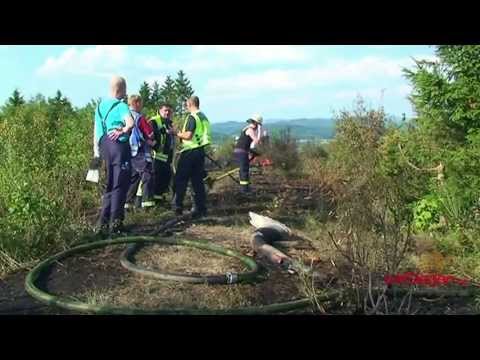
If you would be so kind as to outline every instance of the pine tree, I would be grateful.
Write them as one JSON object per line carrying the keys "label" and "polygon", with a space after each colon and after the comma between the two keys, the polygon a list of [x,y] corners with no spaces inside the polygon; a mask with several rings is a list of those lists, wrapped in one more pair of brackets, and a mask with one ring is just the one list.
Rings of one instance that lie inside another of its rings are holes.
{"label": "pine tree", "polygon": [[39,93],[30,99],[30,103],[45,104],[46,102],[45,96]]}
{"label": "pine tree", "polygon": [[152,105],[155,110],[158,109],[159,104],[161,100],[161,91],[159,83],[156,81],[154,81],[152,88],[151,101]]}
{"label": "pine tree", "polygon": [[188,98],[194,94],[194,92],[189,80],[185,75],[185,74],[181,69],[177,74],[177,78],[175,81],[175,89],[177,101],[176,108],[176,112],[182,115],[184,111],[183,104]]}
{"label": "pine tree", "polygon": [[12,94],[12,95],[8,100],[8,105],[15,106],[15,107],[18,106],[25,104],[25,101],[23,97],[18,89],[15,89]]}
{"label": "pine tree", "polygon": [[51,98],[48,98],[48,104],[52,106],[53,111],[58,115],[61,111],[65,112],[65,111],[69,112],[73,110],[72,106],[69,100],[64,96],[63,95],[60,90],[57,90],[55,97]]}
{"label": "pine tree", "polygon": [[148,83],[145,81],[144,81],[141,86],[139,91],[139,95],[141,96],[143,103],[143,105],[146,110],[150,110],[151,106],[151,99],[152,93],[151,95],[151,90]]}
{"label": "pine tree", "polygon": [[63,95],[60,90],[57,90],[55,97],[51,98],[48,99],[48,103],[52,105],[65,107],[70,108],[71,108],[71,104],[69,100],[65,97]]}
{"label": "pine tree", "polygon": [[166,102],[170,104],[175,110],[177,106],[177,95],[175,89],[175,82],[170,78],[172,77],[168,76],[167,77],[160,91],[160,97],[162,102]]}

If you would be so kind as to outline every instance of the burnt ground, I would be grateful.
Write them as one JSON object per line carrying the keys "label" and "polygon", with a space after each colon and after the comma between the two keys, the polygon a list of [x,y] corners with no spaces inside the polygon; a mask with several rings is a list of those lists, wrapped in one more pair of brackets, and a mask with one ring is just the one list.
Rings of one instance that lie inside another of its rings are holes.
{"label": "burnt ground", "polygon": [[[219,308],[266,304],[304,297],[297,277],[258,259],[266,274],[266,280],[256,284],[240,284],[231,286],[178,284],[144,279],[124,269],[118,260],[124,246],[119,245],[96,250],[66,259],[52,267],[51,271],[40,283],[41,288],[58,295],[74,297],[89,302],[108,302],[113,304],[152,307],[166,306],[215,307]],[[226,178],[209,192],[209,217],[189,226],[182,224],[173,229],[174,234],[192,239],[208,240],[252,256],[249,240],[253,229],[248,223],[248,212],[252,211],[268,215],[276,214],[284,220],[290,210],[291,220],[296,218],[292,211],[300,211],[313,204],[310,187],[277,184],[271,176],[267,177],[257,173],[255,180],[255,197],[239,196],[234,183]],[[145,266],[171,271],[203,274],[245,270],[238,260],[198,250],[175,246],[155,246],[144,247],[136,256],[137,262]],[[70,312],[44,305],[29,296],[23,288],[27,270],[20,270],[0,280],[0,314],[66,314]],[[127,215],[128,230],[131,235],[148,233],[157,228],[167,219],[172,219],[172,214],[164,209],[148,213],[138,211]],[[290,249],[286,252],[293,256],[312,249],[306,241],[298,250]]]}
{"label": "burnt ground", "polygon": [[[41,288],[58,295],[73,297],[85,302],[150,308],[187,307],[230,308],[268,304],[296,299],[305,297],[305,288],[300,278],[270,264],[260,258],[256,259],[265,270],[265,280],[254,284],[216,285],[191,284],[167,282],[143,278],[126,270],[120,265],[119,258],[124,246],[120,245],[92,251],[68,258],[55,265],[40,284]],[[340,278],[348,277],[348,269],[340,263],[333,265],[327,249],[311,242],[303,232],[307,218],[306,214],[315,214],[316,218],[328,218],[330,207],[328,190],[320,187],[315,188],[300,180],[286,182],[270,173],[254,175],[255,196],[247,198],[239,195],[235,186],[228,178],[215,185],[209,195],[209,217],[191,224],[182,223],[171,230],[171,235],[192,239],[200,239],[234,249],[246,255],[253,255],[249,241],[253,228],[248,222],[248,212],[253,211],[282,221],[296,232],[295,244],[281,249],[293,258],[300,259],[307,265],[311,265],[322,275],[315,285],[320,288],[343,287]],[[152,245],[143,247],[135,256],[136,262],[148,268],[174,272],[212,274],[245,270],[238,260],[195,249],[177,246]],[[24,289],[26,269],[9,275],[0,281],[0,314],[70,314],[61,309],[44,305],[29,296]],[[470,299],[456,298],[413,298],[410,313],[427,314],[468,314],[475,313]],[[127,213],[127,224],[130,235],[147,234],[174,216],[164,208],[147,213],[140,211]],[[327,313],[351,314],[353,310],[340,300],[328,306]],[[392,314],[403,298],[393,299],[389,305]],[[301,313],[311,313],[316,309],[303,309]]]}

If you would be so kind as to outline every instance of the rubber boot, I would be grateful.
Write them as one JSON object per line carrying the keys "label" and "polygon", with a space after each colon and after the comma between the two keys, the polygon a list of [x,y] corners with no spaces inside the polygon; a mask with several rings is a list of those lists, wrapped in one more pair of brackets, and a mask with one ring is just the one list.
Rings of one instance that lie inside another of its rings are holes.
{"label": "rubber boot", "polygon": [[121,236],[125,234],[125,230],[124,228],[123,221],[122,221],[118,219],[113,221],[110,227],[110,237],[114,237]]}

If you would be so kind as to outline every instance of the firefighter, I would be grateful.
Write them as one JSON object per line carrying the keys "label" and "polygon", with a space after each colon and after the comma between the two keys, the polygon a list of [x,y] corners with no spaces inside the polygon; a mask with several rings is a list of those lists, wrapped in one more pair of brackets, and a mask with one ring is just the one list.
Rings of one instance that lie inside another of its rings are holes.
{"label": "firefighter", "polygon": [[182,141],[179,160],[175,177],[175,186],[174,207],[176,215],[179,216],[183,214],[183,203],[188,183],[191,180],[194,196],[194,210],[192,213],[192,218],[206,216],[207,212],[206,203],[206,195],[204,182],[205,172],[205,147],[211,144],[211,132],[210,123],[207,117],[199,110],[200,102],[198,96],[192,96],[187,100],[186,105],[189,115],[185,121],[181,132],[177,132],[176,136]]}
{"label": "firefighter", "polygon": [[250,162],[257,154],[254,148],[260,143],[262,131],[261,127],[262,127],[263,120],[262,116],[256,114],[247,120],[248,125],[243,129],[238,139],[234,149],[234,160],[238,163],[240,168],[239,172],[240,180],[241,192],[246,194],[250,193]]}
{"label": "firefighter", "polygon": [[172,169],[173,153],[175,145],[175,139],[172,118],[173,114],[173,110],[171,105],[167,103],[162,103],[159,107],[157,115],[151,118],[151,122],[154,132],[154,137],[156,144],[153,148],[154,189],[154,196],[155,200],[160,201],[164,200],[164,195],[169,189],[171,183],[172,173]]}

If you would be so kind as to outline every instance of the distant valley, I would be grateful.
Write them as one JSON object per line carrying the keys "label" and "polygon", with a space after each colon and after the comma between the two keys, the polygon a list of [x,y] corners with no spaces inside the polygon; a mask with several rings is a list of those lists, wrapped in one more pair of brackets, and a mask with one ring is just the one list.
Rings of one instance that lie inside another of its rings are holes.
{"label": "distant valley", "polygon": [[[300,140],[329,139],[334,138],[335,124],[333,119],[311,118],[309,119],[293,119],[289,120],[279,119],[275,119],[265,120],[264,125],[270,135],[286,129],[289,128],[293,137]],[[215,142],[220,142],[228,138],[239,135],[241,130],[246,124],[245,122],[240,122],[228,121],[230,122],[216,123],[212,123],[212,129],[213,137]]]}

